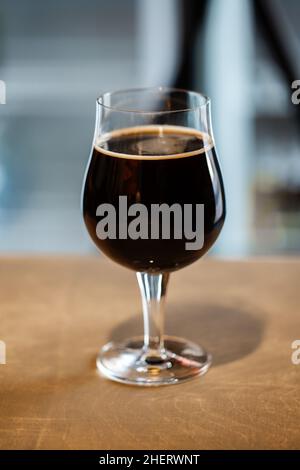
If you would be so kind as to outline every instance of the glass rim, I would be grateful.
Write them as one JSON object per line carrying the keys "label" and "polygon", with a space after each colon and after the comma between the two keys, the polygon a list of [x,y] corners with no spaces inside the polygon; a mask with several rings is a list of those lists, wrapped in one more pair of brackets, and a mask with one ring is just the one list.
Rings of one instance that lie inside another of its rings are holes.
{"label": "glass rim", "polygon": [[[206,108],[210,103],[210,99],[208,96],[198,92],[181,88],[162,86],[155,87],[141,87],[124,89],[120,89],[113,91],[108,91],[103,93],[97,97],[96,101],[97,105],[109,110],[112,111],[123,113],[142,115],[161,115],[178,113],[189,112],[195,111],[202,108]],[[111,97],[115,95],[136,92],[177,92],[184,93],[187,95],[193,96],[204,101],[194,106],[171,110],[147,111],[134,109],[124,108],[117,106],[111,106],[104,103],[105,98],[110,96]]]}

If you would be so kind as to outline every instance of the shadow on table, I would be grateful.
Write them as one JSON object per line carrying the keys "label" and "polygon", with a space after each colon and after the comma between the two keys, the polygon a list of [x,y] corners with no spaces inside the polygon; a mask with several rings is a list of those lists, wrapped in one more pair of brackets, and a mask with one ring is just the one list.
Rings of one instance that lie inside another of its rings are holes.
{"label": "shadow on table", "polygon": [[[229,363],[248,355],[257,349],[262,339],[264,328],[264,320],[263,315],[258,316],[258,312],[253,313],[250,311],[235,307],[231,308],[218,305],[204,305],[194,304],[182,305],[178,304],[174,305],[170,304],[167,309],[166,325],[165,330],[166,334],[185,337],[205,347],[213,356],[213,360],[214,366]],[[132,336],[140,335],[142,331],[142,315],[138,315],[119,325],[110,332],[109,340],[118,341],[126,338]]]}

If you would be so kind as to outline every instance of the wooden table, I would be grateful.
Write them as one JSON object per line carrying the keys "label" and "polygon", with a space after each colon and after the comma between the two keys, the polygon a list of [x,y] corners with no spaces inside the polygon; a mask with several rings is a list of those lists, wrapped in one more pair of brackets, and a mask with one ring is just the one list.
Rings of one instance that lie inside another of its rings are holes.
{"label": "wooden table", "polygon": [[214,364],[207,375],[183,384],[151,389],[120,385],[100,377],[95,368],[95,358],[99,347],[109,339],[121,338],[141,332],[139,295],[134,274],[100,257],[22,258],[1,258],[0,267],[0,306],[1,328],[0,339],[7,343],[7,365],[0,365],[0,448],[6,449],[189,449],[300,448],[300,367],[291,363],[291,343],[300,336],[300,261],[287,259],[237,262],[204,260],[175,274],[171,278],[167,306],[167,332],[187,337],[202,344],[214,354]]}

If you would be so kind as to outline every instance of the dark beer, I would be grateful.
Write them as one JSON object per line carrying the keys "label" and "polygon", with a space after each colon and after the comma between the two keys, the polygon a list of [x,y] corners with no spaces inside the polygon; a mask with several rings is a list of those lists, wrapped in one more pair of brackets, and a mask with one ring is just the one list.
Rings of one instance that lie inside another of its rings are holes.
{"label": "dark beer", "polygon": [[[223,184],[212,140],[207,134],[188,128],[173,126],[149,125],[118,130],[102,136],[94,147],[87,172],[83,194],[83,215],[88,231],[98,248],[113,260],[128,268],[142,272],[163,272],[177,270],[197,260],[213,245],[223,225],[225,214],[225,205]],[[118,206],[119,196],[127,196],[128,205],[136,203],[144,204],[150,210],[151,204],[179,204],[183,206],[187,204],[204,204],[204,242],[202,248],[195,250],[186,250],[187,240],[183,233],[182,239],[177,239],[173,236],[168,239],[141,239],[121,238],[100,240],[95,231],[100,218],[95,214],[100,204],[107,203]]]}

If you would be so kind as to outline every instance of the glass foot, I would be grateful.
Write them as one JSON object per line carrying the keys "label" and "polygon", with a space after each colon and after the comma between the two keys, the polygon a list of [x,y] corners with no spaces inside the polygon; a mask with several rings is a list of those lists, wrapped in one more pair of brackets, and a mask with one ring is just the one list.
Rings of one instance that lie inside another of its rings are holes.
{"label": "glass foot", "polygon": [[187,340],[175,337],[166,336],[164,339],[165,348],[160,355],[143,350],[143,337],[137,337],[126,340],[121,343],[117,343],[111,342],[103,347],[97,359],[97,366],[101,373],[113,380],[127,384],[145,386],[155,386],[173,384],[179,383],[205,373],[211,364],[211,355],[196,344]]}

